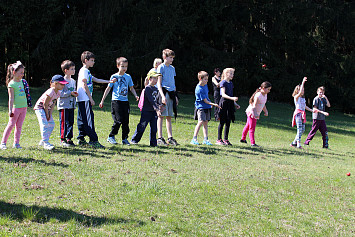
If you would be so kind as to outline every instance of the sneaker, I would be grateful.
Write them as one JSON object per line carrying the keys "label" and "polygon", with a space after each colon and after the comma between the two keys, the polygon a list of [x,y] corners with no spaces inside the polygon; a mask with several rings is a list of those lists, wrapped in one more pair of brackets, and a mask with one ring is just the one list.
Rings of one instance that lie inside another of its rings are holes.
{"label": "sneaker", "polygon": [[13,148],[17,149],[21,149],[23,148],[19,145],[21,144],[15,144],[14,143]]}
{"label": "sneaker", "polygon": [[300,149],[304,149],[303,148],[302,146],[296,146],[296,148]]}
{"label": "sneaker", "polygon": [[137,145],[139,143],[133,140],[131,140],[130,143],[132,145]]}
{"label": "sneaker", "polygon": [[293,147],[297,147],[297,144],[293,143],[291,143],[290,146]]}
{"label": "sneaker", "polygon": [[42,147],[47,150],[53,150],[54,149],[54,145],[53,145],[48,142],[44,142],[46,141],[41,140],[38,145]]}
{"label": "sneaker", "polygon": [[75,145],[73,141],[68,139],[67,141],[67,145],[68,144],[72,147],[76,146]]}
{"label": "sneaker", "polygon": [[309,145],[309,141],[307,144],[306,142],[303,144],[308,146]]}
{"label": "sneaker", "polygon": [[168,141],[167,141],[169,145],[171,145],[175,146],[179,145],[176,140],[172,137],[168,138]]}
{"label": "sneaker", "polygon": [[77,145],[80,146],[87,146],[88,144],[85,139],[78,139]]}
{"label": "sneaker", "polygon": [[125,140],[122,140],[122,144],[124,145],[128,145],[129,147],[130,143],[127,139],[123,139]]}
{"label": "sneaker", "polygon": [[326,145],[324,146],[322,147],[328,149],[328,145]]}
{"label": "sneaker", "polygon": [[205,145],[214,145],[208,140],[204,140],[202,144]]}
{"label": "sneaker", "polygon": [[226,144],[224,145],[228,145],[231,146],[232,145],[228,140],[224,140],[222,141]]}
{"label": "sneaker", "polygon": [[61,142],[61,146],[65,147],[69,147],[72,146],[68,143],[66,142],[68,141],[62,140]]}
{"label": "sneaker", "polygon": [[157,140],[157,145],[162,146],[167,146],[168,145],[163,137],[159,138]]}
{"label": "sneaker", "polygon": [[87,144],[90,146],[94,148],[106,148],[97,141],[91,142],[93,141],[91,141]]}
{"label": "sneaker", "polygon": [[113,145],[114,145],[118,144],[116,140],[115,141],[115,137],[108,137],[107,139],[107,143],[108,142]]}
{"label": "sneaker", "polygon": [[251,147],[258,148],[260,148],[260,146],[256,144],[251,144]]}
{"label": "sneaker", "polygon": [[242,139],[241,138],[240,142],[243,143],[247,144],[247,141]]}
{"label": "sneaker", "polygon": [[7,143],[2,143],[0,146],[1,151],[2,150],[6,150],[7,149],[6,144]]}
{"label": "sneaker", "polygon": [[195,145],[199,145],[198,141],[196,140],[198,139],[192,139],[190,143],[190,144]]}
{"label": "sneaker", "polygon": [[227,145],[222,141],[224,140],[220,139],[216,141],[216,144],[219,145]]}

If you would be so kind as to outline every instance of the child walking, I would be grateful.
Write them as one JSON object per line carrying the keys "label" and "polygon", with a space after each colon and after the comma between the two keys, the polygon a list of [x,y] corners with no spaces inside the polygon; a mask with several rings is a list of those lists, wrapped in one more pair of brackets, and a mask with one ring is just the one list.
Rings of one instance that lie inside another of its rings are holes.
{"label": "child walking", "polygon": [[[157,141],[158,145],[172,145],[174,146],[179,145],[173,137],[172,132],[172,122],[171,120],[173,116],[177,117],[177,106],[179,102],[178,97],[176,92],[175,79],[176,74],[175,69],[172,65],[175,55],[174,51],[167,49],[163,49],[162,55],[164,62],[157,67],[157,72],[163,75],[159,76],[157,86],[162,99],[162,103],[166,106],[164,111],[162,113],[158,118],[157,124],[158,130],[158,139]],[[163,137],[162,127],[163,121],[163,117],[167,118],[166,119],[166,123],[168,138],[167,143]]]}
{"label": "child walking", "polygon": [[49,139],[54,128],[55,124],[52,115],[56,99],[60,97],[61,91],[64,87],[64,85],[69,83],[60,75],[56,75],[51,78],[50,88],[39,98],[34,107],[35,113],[39,122],[41,134],[41,140],[38,145],[47,150],[52,150],[55,146],[49,143]]}
{"label": "child walking", "polygon": [[[221,99],[220,91],[221,73],[220,69],[219,68],[215,68],[214,70],[214,74],[216,74],[212,77],[212,81],[214,96],[214,103],[218,105],[219,105],[220,97]],[[217,110],[216,108],[214,115],[216,122],[217,120]]]}
{"label": "child walking", "polygon": [[76,97],[79,95],[76,91],[76,81],[70,77],[75,74],[75,65],[71,60],[66,60],[61,63],[61,68],[64,74],[64,78],[69,84],[65,84],[60,96],[57,101],[57,108],[59,112],[60,132],[61,144],[64,147],[68,147],[75,146],[72,140],[73,136],[74,114],[75,107],[76,103]]}
{"label": "child walking", "polygon": [[[234,111],[235,113],[235,108],[238,109],[241,107],[235,102],[238,100],[238,97],[234,97],[233,94],[234,86],[232,80],[234,76],[235,68],[225,68],[223,71],[221,80],[220,84],[221,92],[221,98],[219,103],[220,109],[217,109],[217,118],[220,122],[218,128],[218,138],[216,142],[217,145],[232,145],[228,139],[229,131],[231,122],[234,122],[235,118]],[[225,125],[224,138],[222,141],[222,135],[224,125]]]}
{"label": "child walking", "polygon": [[112,94],[111,111],[112,117],[114,121],[112,126],[111,131],[107,139],[110,144],[116,145],[115,135],[117,135],[120,127],[122,124],[122,145],[130,145],[129,141],[127,140],[129,132],[129,118],[130,108],[128,98],[128,88],[136,98],[137,102],[139,99],[133,86],[134,86],[131,76],[125,72],[128,70],[128,61],[125,57],[120,57],[116,59],[117,67],[119,71],[111,76],[111,80],[116,79],[114,83],[110,83],[107,87],[104,93],[99,107],[103,109],[105,99],[112,88],[113,88]]}
{"label": "child walking", "polygon": [[17,62],[9,65],[7,70],[6,83],[8,88],[9,100],[8,104],[9,108],[9,121],[4,131],[2,138],[1,145],[1,149],[3,150],[7,149],[6,143],[14,127],[15,127],[13,147],[18,149],[23,148],[19,145],[22,128],[23,123],[26,116],[28,106],[27,101],[25,90],[25,85],[28,85],[24,78],[24,67],[20,61]]}
{"label": "child walking", "polygon": [[267,81],[266,81],[261,84],[261,85],[254,93],[251,97],[249,101],[249,105],[246,111],[247,118],[247,122],[243,130],[242,135],[240,142],[245,143],[247,143],[246,138],[246,137],[249,131],[249,136],[252,148],[253,147],[259,147],[255,142],[255,140],[254,135],[257,121],[260,117],[261,110],[262,111],[264,111],[264,116],[268,116],[268,111],[265,104],[266,104],[267,100],[267,95],[270,91],[272,87],[271,83]]}
{"label": "child walking", "polygon": [[[78,77],[78,92],[77,101],[78,109],[77,122],[79,133],[78,138],[78,145],[83,146],[88,145],[94,148],[104,148],[104,146],[99,143],[97,134],[95,130],[94,121],[94,114],[92,108],[95,104],[95,102],[92,97],[93,89],[93,82],[100,83],[104,83],[108,84],[114,81],[111,81],[99,79],[91,75],[89,68],[93,67],[95,63],[95,56],[92,52],[88,51],[84,51],[81,56],[81,60],[84,66],[80,69]],[[86,141],[84,136],[89,136],[90,140],[88,144]]]}
{"label": "child walking", "polygon": [[158,90],[155,86],[157,82],[158,77],[162,75],[154,71],[150,71],[147,76],[149,83],[145,88],[143,96],[143,104],[140,109],[141,109],[141,116],[140,121],[133,136],[132,135],[131,143],[136,145],[140,141],[143,134],[148,123],[150,124],[150,146],[154,147],[157,146],[157,141],[156,137],[157,129],[157,116],[161,116],[161,105],[159,101],[160,99],[160,95]]}
{"label": "child walking", "polygon": [[328,140],[328,134],[325,119],[326,116],[329,116],[329,113],[325,112],[325,110],[326,106],[330,108],[330,104],[328,99],[325,95],[325,88],[322,86],[317,89],[317,96],[314,98],[313,103],[313,107],[314,109],[312,114],[313,122],[312,127],[304,144],[309,146],[309,143],[313,138],[318,130],[321,132],[323,141],[323,148],[327,148],[329,147]]}
{"label": "child walking", "polygon": [[203,124],[203,129],[204,139],[202,144],[207,145],[212,145],[208,139],[208,122],[210,121],[211,117],[211,110],[212,106],[214,106],[221,109],[221,108],[218,104],[212,103],[210,101],[208,97],[208,85],[207,87],[208,79],[208,73],[204,71],[200,71],[198,74],[199,83],[197,85],[195,89],[195,98],[196,96],[195,105],[195,120],[199,120],[195,128],[193,138],[190,143],[190,144],[195,145],[199,145],[197,138],[200,129]]}
{"label": "child walking", "polygon": [[307,80],[307,77],[304,77],[302,82],[301,85],[297,85],[294,90],[292,95],[294,98],[295,110],[293,115],[292,124],[292,128],[296,123],[297,129],[297,133],[294,140],[290,145],[294,147],[296,147],[302,149],[301,142],[301,137],[305,130],[306,114],[305,110],[307,110],[311,112],[313,112],[314,111],[307,106],[306,105],[306,100],[304,96],[304,85]]}

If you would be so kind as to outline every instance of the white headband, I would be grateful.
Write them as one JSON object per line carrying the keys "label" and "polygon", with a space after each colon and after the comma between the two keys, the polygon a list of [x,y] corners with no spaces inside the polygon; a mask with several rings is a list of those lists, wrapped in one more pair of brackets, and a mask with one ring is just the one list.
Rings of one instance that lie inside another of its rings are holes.
{"label": "white headband", "polygon": [[21,64],[22,65],[23,64],[19,61],[17,61],[17,62],[13,64],[13,68],[15,72]]}

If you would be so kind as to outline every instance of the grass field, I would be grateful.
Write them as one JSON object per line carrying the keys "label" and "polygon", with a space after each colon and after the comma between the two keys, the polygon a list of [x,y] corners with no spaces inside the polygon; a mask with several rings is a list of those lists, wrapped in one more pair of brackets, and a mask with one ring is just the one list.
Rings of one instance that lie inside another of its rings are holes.
{"label": "grass field", "polygon": [[[291,128],[292,105],[268,102],[269,117],[261,117],[257,124],[256,141],[263,148],[253,149],[248,145],[239,143],[241,132],[246,120],[244,111],[247,105],[246,99],[240,101],[241,109],[236,112],[236,122],[231,125],[230,138],[232,147],[189,145],[196,122],[192,119],[194,99],[193,95],[182,95],[178,118],[173,125],[174,136],[181,146],[149,148],[149,127],[146,131],[140,144],[136,146],[109,145],[106,140],[112,124],[109,97],[103,110],[94,106],[96,129],[101,143],[105,145],[106,149],[75,148],[71,149],[59,147],[58,112],[54,114],[56,126],[50,141],[56,145],[56,149],[50,152],[37,148],[40,137],[39,126],[33,110],[29,109],[24,124],[21,140],[22,150],[8,149],[0,152],[0,236],[162,236],[166,235],[175,236],[355,236],[354,178],[355,174],[355,116],[331,111],[327,121],[330,149],[323,149],[319,132],[309,146],[302,150],[288,147],[296,133],[296,128]],[[6,88],[1,87],[0,106],[0,129],[2,133],[8,121]],[[139,120],[139,110],[133,100],[131,106],[130,127],[132,135]],[[209,125],[209,138],[214,142],[217,137],[217,122],[211,121]],[[35,101],[46,88],[31,89]],[[99,103],[103,92],[96,90],[95,102]],[[309,112],[305,133],[310,131],[311,123]],[[12,146],[13,138],[12,134],[7,145]],[[116,140],[121,141],[119,132]],[[203,141],[201,130],[199,140]],[[353,176],[346,176],[349,171]]]}

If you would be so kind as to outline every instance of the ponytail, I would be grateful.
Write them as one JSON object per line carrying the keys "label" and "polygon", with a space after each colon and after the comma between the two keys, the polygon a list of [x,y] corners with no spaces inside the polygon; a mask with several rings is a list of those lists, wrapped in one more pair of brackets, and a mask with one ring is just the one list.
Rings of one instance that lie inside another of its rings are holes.
{"label": "ponytail", "polygon": [[8,86],[9,82],[13,79],[13,75],[17,70],[21,68],[25,68],[23,64],[19,61],[16,61],[18,62],[9,65],[7,69],[6,82],[6,86]]}
{"label": "ponytail", "polygon": [[249,104],[253,104],[254,102],[254,98],[256,93],[260,92],[262,88],[267,88],[272,87],[271,83],[267,81],[266,81],[262,83],[258,89],[256,89],[256,90],[251,97],[249,101]]}

